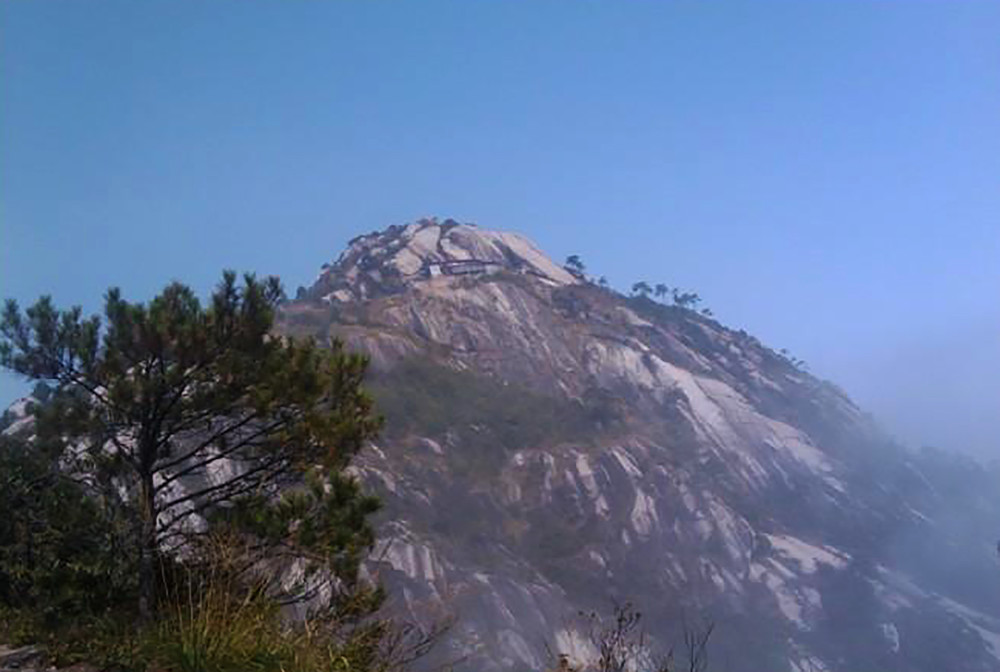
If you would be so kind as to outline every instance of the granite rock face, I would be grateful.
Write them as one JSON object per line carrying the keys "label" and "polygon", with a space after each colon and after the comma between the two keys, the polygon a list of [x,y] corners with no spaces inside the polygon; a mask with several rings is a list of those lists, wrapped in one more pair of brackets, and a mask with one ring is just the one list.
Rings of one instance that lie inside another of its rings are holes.
{"label": "granite rock face", "polygon": [[[974,595],[999,594],[989,549],[950,524],[951,502],[942,491],[969,468],[972,480],[990,482],[977,466],[951,464],[936,472],[934,459],[900,449],[839,389],[808,374],[752,337],[690,310],[617,294],[558,267],[525,238],[462,224],[429,220],[357,238],[282,315],[285,333],[338,337],[371,354],[375,369],[372,385],[390,420],[386,434],[360,461],[357,472],[389,503],[375,569],[395,590],[400,606],[417,616],[453,612],[460,617],[449,644],[484,669],[543,669],[552,650],[581,660],[592,652],[575,613],[630,599],[645,613],[651,633],[666,647],[676,642],[683,613],[716,621],[716,660],[730,670],[857,670],[860,663],[886,670],[939,670],[926,642],[931,635],[955,646],[948,670],[1000,669],[1000,627],[996,607]],[[996,499],[976,503],[979,521],[998,521]],[[945,580],[953,564],[974,568],[965,581]]]}
{"label": "granite rock face", "polygon": [[404,291],[430,278],[471,276],[496,273],[504,271],[530,275],[548,284],[557,285],[571,284],[578,281],[572,274],[550,260],[527,239],[515,233],[489,231],[450,220],[440,223],[435,220],[422,220],[414,224],[392,226],[385,231],[360,236],[350,241],[348,247],[333,264],[324,266],[309,295],[331,303],[365,299]]}

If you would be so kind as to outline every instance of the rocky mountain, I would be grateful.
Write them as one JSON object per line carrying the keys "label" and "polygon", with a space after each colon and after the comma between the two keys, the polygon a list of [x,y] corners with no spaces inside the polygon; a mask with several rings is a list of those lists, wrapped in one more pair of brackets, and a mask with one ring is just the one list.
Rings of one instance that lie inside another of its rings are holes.
{"label": "rocky mountain", "polygon": [[[396,608],[423,622],[456,618],[439,656],[472,671],[543,670],[558,652],[580,662],[594,655],[582,611],[608,612],[615,603],[634,603],[654,643],[664,651],[681,642],[685,627],[713,622],[710,669],[733,672],[834,671],[990,672],[1000,669],[1000,574],[994,541],[1000,530],[1000,471],[946,453],[909,451],[895,444],[838,388],[809,374],[753,337],[691,310],[618,294],[556,264],[524,237],[451,221],[424,220],[357,238],[282,310],[278,329],[285,334],[339,338],[372,356],[371,389],[388,420],[386,430],[354,466],[360,478],[386,501],[379,543],[368,569],[388,584]],[[27,431],[30,403],[20,402],[6,412],[0,430]]]}
{"label": "rocky mountain", "polygon": [[579,610],[607,610],[614,601],[635,603],[654,639],[666,649],[678,641],[682,623],[708,619],[716,624],[711,653],[715,670],[1000,670],[1000,576],[992,540],[1000,528],[996,473],[945,454],[909,452],[896,445],[836,386],[813,377],[751,336],[692,311],[606,290],[555,264],[524,237],[450,221],[425,220],[359,237],[283,310],[282,331],[342,339],[373,356],[372,389],[389,420],[385,434],[357,466],[359,475],[388,502],[374,569],[395,591],[397,606],[424,620],[449,613],[459,617],[448,641],[448,655],[464,654],[469,670],[541,670],[556,651],[581,660],[591,653]]}

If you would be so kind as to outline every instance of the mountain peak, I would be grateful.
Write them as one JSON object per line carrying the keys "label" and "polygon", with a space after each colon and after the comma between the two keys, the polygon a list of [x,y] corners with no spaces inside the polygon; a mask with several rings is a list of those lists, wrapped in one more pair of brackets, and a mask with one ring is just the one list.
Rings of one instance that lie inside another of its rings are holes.
{"label": "mountain peak", "polygon": [[325,264],[319,277],[308,294],[331,303],[361,300],[400,292],[418,283],[436,281],[445,282],[456,278],[502,272],[511,272],[532,276],[542,282],[554,286],[574,284],[580,281],[545,255],[532,241],[517,233],[489,230],[470,223],[460,223],[451,219],[424,218],[409,224],[397,225],[352,239],[347,248],[333,264]]}

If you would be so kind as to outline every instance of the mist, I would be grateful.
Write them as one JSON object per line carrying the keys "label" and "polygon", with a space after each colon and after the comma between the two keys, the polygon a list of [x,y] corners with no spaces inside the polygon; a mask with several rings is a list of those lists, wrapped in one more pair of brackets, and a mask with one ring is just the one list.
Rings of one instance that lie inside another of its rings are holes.
{"label": "mist", "polygon": [[888,343],[871,344],[870,349],[838,370],[820,372],[843,387],[864,410],[872,414],[884,429],[910,448],[930,447],[971,456],[984,461],[1000,459],[1000,318],[992,317],[967,324],[949,324],[949,331],[931,335],[916,333],[909,339]]}

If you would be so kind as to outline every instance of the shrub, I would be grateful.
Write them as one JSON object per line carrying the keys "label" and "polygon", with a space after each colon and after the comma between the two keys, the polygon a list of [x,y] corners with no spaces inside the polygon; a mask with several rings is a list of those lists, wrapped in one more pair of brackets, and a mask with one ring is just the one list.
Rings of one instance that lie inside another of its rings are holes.
{"label": "shrub", "polygon": [[134,573],[127,571],[132,559],[122,550],[121,529],[97,500],[89,496],[84,487],[66,477],[50,460],[23,441],[4,435],[0,440],[0,551],[0,605],[6,616],[3,621],[7,637],[13,640],[64,638],[83,624],[102,619],[111,610],[119,610],[135,595]]}

